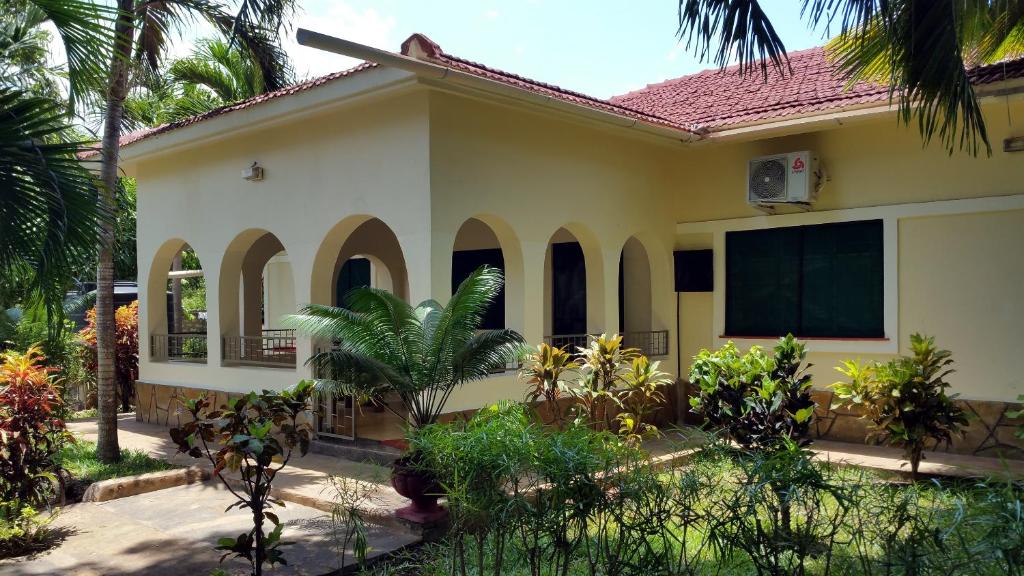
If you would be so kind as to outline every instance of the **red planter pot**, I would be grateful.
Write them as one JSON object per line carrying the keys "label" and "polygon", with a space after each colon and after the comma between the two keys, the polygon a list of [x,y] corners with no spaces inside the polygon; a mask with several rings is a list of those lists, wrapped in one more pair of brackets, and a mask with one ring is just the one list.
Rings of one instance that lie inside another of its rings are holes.
{"label": "red planter pot", "polygon": [[397,493],[411,501],[410,505],[396,510],[397,517],[419,524],[435,523],[447,517],[447,511],[438,505],[437,501],[441,494],[442,490],[435,478],[427,472],[415,468],[410,462],[407,456],[396,461],[393,466],[391,480],[392,485]]}

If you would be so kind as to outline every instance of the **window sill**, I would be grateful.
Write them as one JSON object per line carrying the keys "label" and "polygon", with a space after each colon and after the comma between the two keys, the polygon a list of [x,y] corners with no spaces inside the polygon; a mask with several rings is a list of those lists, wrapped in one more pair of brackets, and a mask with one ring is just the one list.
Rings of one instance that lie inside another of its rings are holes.
{"label": "window sill", "polygon": [[[889,342],[891,338],[885,337],[807,337],[795,335],[798,340],[807,341],[838,342]],[[727,335],[719,335],[719,339],[740,340],[776,340],[785,336],[784,335],[772,336],[759,336]]]}
{"label": "window sill", "polygon": [[[823,337],[798,337],[799,340],[805,344],[808,352],[820,353],[849,354],[899,354],[898,342],[889,337],[875,338],[845,338]],[[780,336],[751,336],[723,335],[715,338],[715,346],[719,347],[730,341],[734,341],[740,346],[745,347],[757,345],[766,348],[772,348],[778,341]]]}

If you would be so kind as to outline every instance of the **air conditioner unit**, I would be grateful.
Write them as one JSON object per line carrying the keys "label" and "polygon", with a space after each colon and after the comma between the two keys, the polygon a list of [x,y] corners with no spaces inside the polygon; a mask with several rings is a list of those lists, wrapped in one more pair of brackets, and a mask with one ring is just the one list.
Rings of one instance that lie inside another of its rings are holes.
{"label": "air conditioner unit", "polygon": [[808,204],[814,201],[819,183],[819,176],[817,158],[807,151],[761,157],[750,160],[748,164],[748,185],[747,190],[748,202],[755,205],[790,204]]}

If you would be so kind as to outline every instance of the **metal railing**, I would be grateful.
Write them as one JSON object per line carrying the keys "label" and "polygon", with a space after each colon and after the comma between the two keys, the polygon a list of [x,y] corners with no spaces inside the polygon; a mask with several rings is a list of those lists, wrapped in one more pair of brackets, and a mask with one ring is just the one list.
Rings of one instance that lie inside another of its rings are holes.
{"label": "metal railing", "polygon": [[623,335],[623,345],[626,347],[639,349],[645,356],[650,357],[666,356],[669,352],[669,337],[667,329],[659,331],[628,332]]}
{"label": "metal railing", "polygon": [[296,340],[294,330],[286,329],[269,329],[262,331],[262,336],[246,336],[226,337],[222,338],[222,359],[225,365],[248,365],[278,367],[296,367]]}
{"label": "metal railing", "polygon": [[155,334],[151,336],[150,356],[155,361],[205,362],[207,358],[207,335],[203,333],[172,333],[168,334]]}
{"label": "metal railing", "polygon": [[[666,356],[669,350],[669,339],[667,330],[655,331],[629,332],[623,334],[623,347],[639,349],[645,356],[651,357]],[[597,335],[583,334],[570,334],[568,335],[551,335],[544,338],[545,342],[553,346],[562,348],[571,353],[575,353],[577,349],[589,346],[591,339]]]}
{"label": "metal railing", "polygon": [[544,338],[545,342],[552,346],[562,348],[570,353],[576,353],[578,348],[583,348],[588,346],[592,335],[588,334],[569,334],[567,335],[551,335]]}

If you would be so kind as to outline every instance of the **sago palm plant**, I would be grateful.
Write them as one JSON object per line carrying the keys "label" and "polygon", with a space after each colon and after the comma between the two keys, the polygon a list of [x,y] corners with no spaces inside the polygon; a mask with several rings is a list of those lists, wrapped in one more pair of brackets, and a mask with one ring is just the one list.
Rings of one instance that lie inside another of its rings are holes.
{"label": "sago palm plant", "polygon": [[[453,391],[465,383],[484,378],[517,358],[524,343],[522,336],[513,330],[479,330],[484,314],[502,286],[501,271],[484,266],[470,275],[459,287],[446,306],[429,299],[414,307],[389,292],[371,288],[357,288],[346,296],[346,308],[312,304],[285,320],[288,325],[319,339],[336,343],[330,350],[314,354],[308,361],[323,377],[316,380],[318,392],[355,396],[374,400],[416,429],[436,422]],[[404,414],[383,401],[384,396],[393,393],[400,398]]]}

